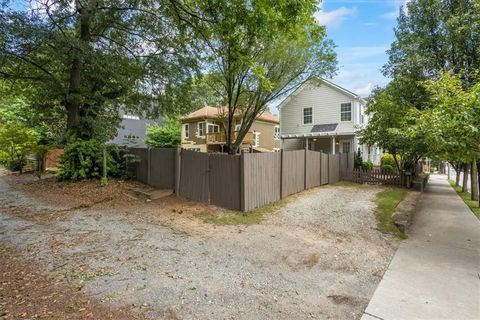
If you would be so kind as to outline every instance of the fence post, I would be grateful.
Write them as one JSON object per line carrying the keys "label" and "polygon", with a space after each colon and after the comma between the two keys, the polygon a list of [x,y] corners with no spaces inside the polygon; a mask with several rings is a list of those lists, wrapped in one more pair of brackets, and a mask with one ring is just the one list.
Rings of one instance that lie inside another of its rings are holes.
{"label": "fence post", "polygon": [[239,194],[240,200],[240,209],[242,212],[246,212],[245,195],[245,167],[244,169],[245,163],[245,155],[242,151],[240,157],[240,196]]}
{"label": "fence post", "polygon": [[284,151],[282,148],[280,151],[280,199],[283,199],[283,163]]}
{"label": "fence post", "polygon": [[151,185],[151,149],[149,146],[147,149],[147,185]]}
{"label": "fence post", "polygon": [[175,150],[175,169],[174,167],[175,173],[175,189],[174,191],[178,197],[180,194],[180,185],[181,165],[181,148],[179,147],[178,146]]}
{"label": "fence post", "polygon": [[329,181],[326,183],[330,184],[330,155],[332,154],[328,154],[327,157],[327,177],[328,177],[327,181]]}
{"label": "fence post", "polygon": [[[307,149],[306,147],[304,154],[304,190],[308,189],[307,188]],[[308,140],[307,138],[307,142],[308,144]]]}

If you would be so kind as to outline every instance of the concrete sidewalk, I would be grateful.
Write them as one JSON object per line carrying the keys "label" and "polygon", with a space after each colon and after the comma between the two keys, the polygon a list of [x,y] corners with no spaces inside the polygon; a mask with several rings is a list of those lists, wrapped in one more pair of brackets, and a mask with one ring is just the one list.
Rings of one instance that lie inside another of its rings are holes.
{"label": "concrete sidewalk", "polygon": [[402,242],[391,263],[363,315],[362,320],[425,319],[480,319],[480,222],[450,186],[444,176],[434,176],[430,178],[426,191],[420,200],[408,240]]}

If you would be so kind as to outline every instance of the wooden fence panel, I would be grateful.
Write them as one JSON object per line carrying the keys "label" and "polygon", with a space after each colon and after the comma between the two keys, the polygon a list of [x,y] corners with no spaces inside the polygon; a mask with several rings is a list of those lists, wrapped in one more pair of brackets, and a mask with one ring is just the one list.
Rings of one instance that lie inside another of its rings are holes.
{"label": "wooden fence panel", "polygon": [[321,185],[323,185],[328,184],[329,180],[329,169],[328,160],[329,162],[328,154],[322,153],[321,154]]}
{"label": "wooden fence panel", "polygon": [[310,188],[315,187],[320,185],[321,181],[321,153],[315,151],[307,150],[306,157],[306,188]]}
{"label": "wooden fence panel", "polygon": [[294,151],[286,151],[282,152],[283,157],[282,162],[282,198],[287,196],[304,190],[305,186],[305,150],[296,150]]}
{"label": "wooden fence panel", "polygon": [[148,183],[148,171],[149,167],[148,160],[148,148],[130,148],[130,152],[136,157],[131,166],[131,171],[135,179],[139,181],[144,183]]}
{"label": "wooden fence panel", "polygon": [[240,156],[234,156],[222,154],[209,154],[209,165],[210,175],[209,179],[210,195],[210,203],[233,210],[241,210],[240,193],[241,172],[240,163]]}
{"label": "wooden fence panel", "polygon": [[209,201],[209,155],[206,153],[195,152],[182,149],[181,154],[181,171],[180,178],[179,195],[192,200],[208,203]]}
{"label": "wooden fence panel", "polygon": [[150,185],[157,187],[173,189],[175,188],[175,158],[176,148],[164,148],[160,149],[150,149]]}
{"label": "wooden fence panel", "polygon": [[329,181],[328,181],[330,184],[338,182],[340,179],[340,155],[338,154],[332,155],[334,154],[330,154],[328,155],[329,159]]}
{"label": "wooden fence panel", "polygon": [[281,182],[281,153],[252,153],[243,155],[243,172],[244,176],[243,189],[243,195],[244,211],[249,211],[258,207],[280,200],[281,196],[280,192]]}

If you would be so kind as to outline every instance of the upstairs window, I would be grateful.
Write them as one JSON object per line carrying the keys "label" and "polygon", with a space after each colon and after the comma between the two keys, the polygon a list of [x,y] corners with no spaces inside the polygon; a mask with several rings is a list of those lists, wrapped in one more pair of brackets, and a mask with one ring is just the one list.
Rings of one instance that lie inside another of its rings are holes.
{"label": "upstairs window", "polygon": [[313,112],[311,107],[307,108],[304,108],[303,111],[303,124],[312,124],[313,122]]}
{"label": "upstairs window", "polygon": [[203,122],[198,122],[197,125],[197,136],[200,137],[204,137],[205,135],[205,123]]}
{"label": "upstairs window", "polygon": [[188,139],[189,137],[189,124],[185,124],[184,127],[184,137]]}
{"label": "upstairs window", "polygon": [[279,138],[280,140],[280,125],[279,127],[278,125],[274,127],[274,138],[278,140]]}
{"label": "upstairs window", "polygon": [[342,103],[341,106],[341,121],[351,121],[352,119],[352,112],[351,103]]}
{"label": "upstairs window", "polygon": [[255,147],[259,147],[259,140],[260,132],[255,132],[257,131],[253,132],[253,142],[252,146]]}
{"label": "upstairs window", "polygon": [[207,130],[208,128],[208,133],[218,133],[219,131],[219,125],[215,124],[208,124]]}

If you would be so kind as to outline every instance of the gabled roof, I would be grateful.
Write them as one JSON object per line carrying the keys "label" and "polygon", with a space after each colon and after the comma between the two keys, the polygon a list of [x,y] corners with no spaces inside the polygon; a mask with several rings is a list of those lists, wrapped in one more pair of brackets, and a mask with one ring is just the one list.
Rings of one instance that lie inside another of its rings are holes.
{"label": "gabled roof", "polygon": [[280,109],[293,97],[299,94],[304,89],[313,81],[317,81],[330,87],[342,93],[355,99],[357,99],[364,103],[365,103],[365,100],[358,95],[330,81],[323,78],[315,77],[306,81],[295,90],[280,103],[276,108]]}
{"label": "gabled roof", "polygon": [[[210,119],[216,119],[220,118],[223,114],[222,115],[223,110],[220,108],[208,106],[199,109],[181,118],[181,120],[187,120]],[[279,116],[274,115],[267,111],[265,111],[257,117],[257,120],[275,123],[279,123]]]}

